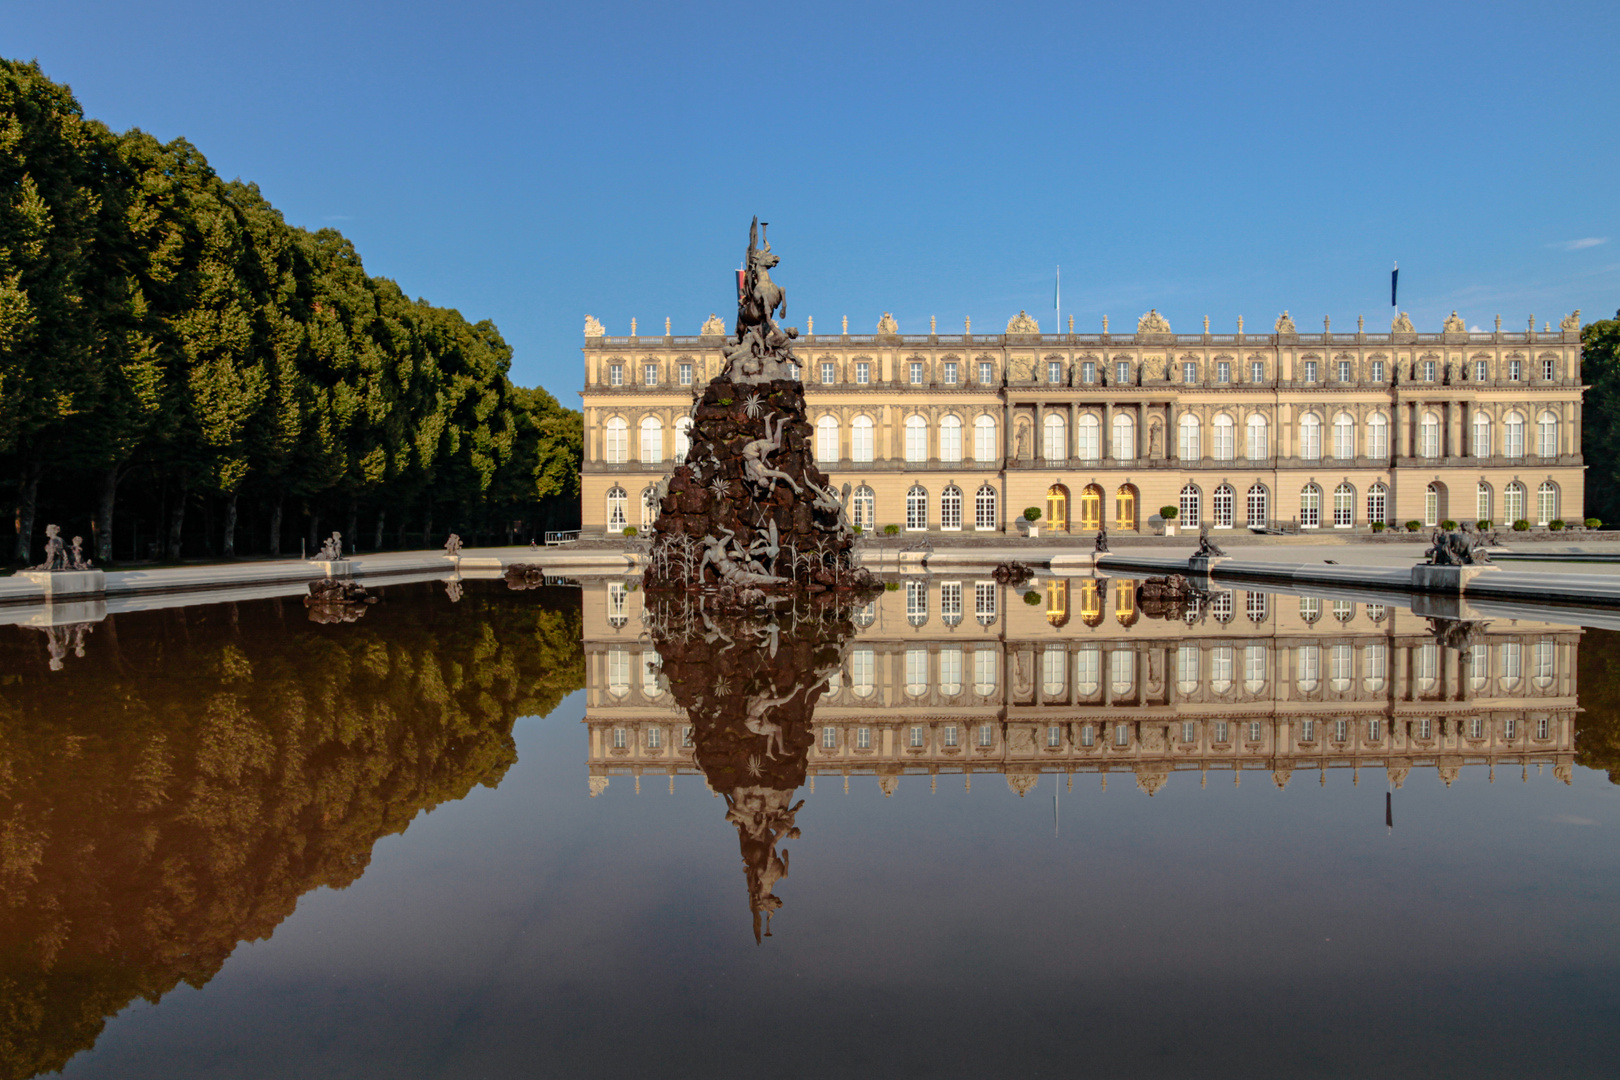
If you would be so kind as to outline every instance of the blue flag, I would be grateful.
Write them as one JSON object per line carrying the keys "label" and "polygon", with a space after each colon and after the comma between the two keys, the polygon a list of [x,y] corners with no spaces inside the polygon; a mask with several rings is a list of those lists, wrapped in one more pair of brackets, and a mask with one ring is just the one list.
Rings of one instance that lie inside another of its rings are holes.
{"label": "blue flag", "polygon": [[1398,261],[1392,270],[1391,283],[1391,304],[1393,308],[1397,306],[1398,263]]}

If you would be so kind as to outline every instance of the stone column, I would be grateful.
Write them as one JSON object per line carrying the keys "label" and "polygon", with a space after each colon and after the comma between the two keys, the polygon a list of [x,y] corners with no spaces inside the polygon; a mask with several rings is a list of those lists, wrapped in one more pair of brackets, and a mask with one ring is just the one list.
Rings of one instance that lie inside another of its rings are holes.
{"label": "stone column", "polygon": [[[1168,400],[1165,404],[1165,436],[1164,459],[1168,462],[1177,461],[1179,456],[1179,433],[1177,427],[1175,404],[1173,400]],[[1199,451],[1202,455],[1202,445]]]}
{"label": "stone column", "polygon": [[1100,459],[1105,465],[1113,461],[1112,433],[1113,403],[1111,399],[1106,399],[1104,405],[1103,427],[1100,436]]}
{"label": "stone column", "polygon": [[1034,445],[1032,449],[1032,456],[1042,465],[1046,465],[1044,437],[1044,424],[1046,407],[1043,401],[1036,404],[1035,429],[1032,438]]}
{"label": "stone column", "polygon": [[1078,457],[1077,442],[1077,432],[1078,408],[1077,403],[1071,400],[1068,405],[1068,422],[1065,444],[1065,459],[1072,460]]}

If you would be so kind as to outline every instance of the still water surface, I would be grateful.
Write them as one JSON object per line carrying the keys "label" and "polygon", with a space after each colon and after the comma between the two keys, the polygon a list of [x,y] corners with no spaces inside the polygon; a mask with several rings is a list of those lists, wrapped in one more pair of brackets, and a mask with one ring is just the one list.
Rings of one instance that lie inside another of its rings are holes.
{"label": "still water surface", "polygon": [[0,629],[0,1062],[13,1077],[360,1077],[980,1075],[1212,1076],[1611,1075],[1620,1043],[1620,788],[1613,636],[1553,622],[1498,619],[1443,641],[1409,611],[1240,592],[1189,614],[1143,609],[1123,587],[1037,582],[1035,605],[1011,591],[936,581],[890,593],[846,623],[715,624],[689,612],[643,611],[638,590],[601,580],[520,593],[477,581],[453,604],[441,586],[397,586],[354,624],[315,625],[295,599],[113,616],[73,642],[29,628]]}

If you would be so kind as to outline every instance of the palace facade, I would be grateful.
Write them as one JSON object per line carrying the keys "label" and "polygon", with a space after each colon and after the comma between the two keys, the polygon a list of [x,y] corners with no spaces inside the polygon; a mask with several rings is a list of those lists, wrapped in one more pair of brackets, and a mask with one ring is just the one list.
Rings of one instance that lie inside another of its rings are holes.
{"label": "palace facade", "polygon": [[[871,776],[891,795],[903,776],[999,774],[1020,794],[1036,785],[1041,774],[1113,773],[1152,795],[1176,773],[1259,774],[1284,788],[1293,776],[1335,769],[1384,773],[1397,788],[1414,768],[1435,769],[1449,786],[1466,764],[1525,775],[1549,766],[1557,780],[1570,781],[1574,756],[1580,628],[1525,619],[1487,622],[1464,654],[1439,642],[1428,619],[1382,604],[1240,590],[1215,591],[1209,603],[1185,618],[1152,618],[1136,601],[1136,580],[1048,576],[1017,590],[969,575],[912,575],[859,612],[843,665],[817,703],[807,781]],[[598,794],[618,775],[634,782],[699,774],[693,755],[692,723],[671,694],[647,630],[637,578],[587,580],[583,603],[589,793]],[[1040,605],[1025,603],[1023,589],[1040,594]]]}
{"label": "palace facade", "polygon": [[[1300,333],[1286,313],[1264,334],[1194,334],[1174,334],[1164,317],[1150,311],[1129,335],[1067,333],[1045,335],[1027,314],[1015,315],[1004,334],[900,335],[886,314],[875,335],[805,333],[796,342],[817,459],[839,489],[850,484],[852,520],[866,531],[893,525],[907,533],[1002,533],[1033,506],[1050,532],[1149,531],[1163,506],[1178,507],[1178,527],[1366,529],[1374,522],[1579,522],[1583,519],[1584,471],[1580,440],[1582,396],[1579,312],[1541,330],[1470,332],[1455,312],[1440,333],[1417,334],[1403,313],[1387,333]],[[693,398],[721,368],[726,328],[713,316],[696,336],[611,336],[586,319],[582,520],[586,535],[612,535],[653,523],[643,494],[682,459]]]}

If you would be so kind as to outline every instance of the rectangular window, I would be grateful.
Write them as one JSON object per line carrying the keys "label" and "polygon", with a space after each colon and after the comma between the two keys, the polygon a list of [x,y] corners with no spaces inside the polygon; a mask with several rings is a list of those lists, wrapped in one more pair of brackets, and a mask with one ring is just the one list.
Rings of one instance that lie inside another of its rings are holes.
{"label": "rectangular window", "polygon": [[839,459],[839,431],[835,422],[817,423],[816,430],[816,461],[823,464],[836,464]]}
{"label": "rectangular window", "polygon": [[1537,730],[1536,739],[1545,740],[1549,738],[1550,732],[1549,720],[1545,717],[1537,719]]}
{"label": "rectangular window", "polygon": [[823,727],[821,745],[823,749],[835,749],[837,744],[836,733],[836,728],[829,726]]}
{"label": "rectangular window", "polygon": [[917,749],[923,747],[923,727],[916,725],[909,727],[908,738],[908,744],[910,748]]}
{"label": "rectangular window", "polygon": [[832,384],[835,380],[835,365],[831,362],[822,362],[820,365],[820,380],[822,384]]}
{"label": "rectangular window", "polygon": [[1334,735],[1334,741],[1340,743],[1346,742],[1348,735],[1348,723],[1344,720],[1339,720],[1335,722]]}
{"label": "rectangular window", "polygon": [[994,622],[997,614],[996,595],[996,585],[992,582],[977,582],[975,586],[975,611],[977,620],[982,624],[987,625]]}
{"label": "rectangular window", "polygon": [[1510,740],[1516,738],[1516,718],[1510,717],[1505,719],[1504,724],[1504,737]]}
{"label": "rectangular window", "polygon": [[1196,738],[1196,722],[1184,721],[1181,726],[1181,740],[1183,744],[1190,744],[1194,742]]}
{"label": "rectangular window", "polygon": [[1081,729],[1080,743],[1084,747],[1090,747],[1094,745],[1095,739],[1095,731],[1093,725],[1089,724],[1084,724]]}
{"label": "rectangular window", "polygon": [[1197,382],[1197,364],[1194,362],[1183,362],[1182,367],[1182,380],[1184,384],[1193,384]]}
{"label": "rectangular window", "polygon": [[1432,738],[1433,727],[1431,718],[1423,718],[1419,720],[1417,730],[1417,737],[1422,740],[1428,740]]}
{"label": "rectangular window", "polygon": [[961,647],[942,647],[937,654],[939,671],[938,684],[941,693],[952,698],[961,692],[963,671],[963,656]]}
{"label": "rectangular window", "polygon": [[905,429],[905,461],[913,463],[919,463],[926,462],[928,457],[928,430],[925,424],[921,422],[920,418],[915,418],[919,421],[915,423],[908,422]]}
{"label": "rectangular window", "polygon": [[857,729],[856,749],[870,749],[871,745],[871,732],[869,727],[862,727]]}
{"label": "rectangular window", "polygon": [[872,648],[858,648],[851,651],[850,662],[851,688],[856,695],[863,698],[871,696],[875,689],[874,679],[875,653]]}
{"label": "rectangular window", "polygon": [[957,384],[958,380],[958,366],[956,362],[947,361],[943,365],[943,371],[942,382],[946,385],[953,386]]}
{"label": "rectangular window", "polygon": [[1303,381],[1307,383],[1315,383],[1317,380],[1317,362],[1313,360],[1308,360],[1304,362],[1304,372]]}
{"label": "rectangular window", "polygon": [[692,385],[693,377],[692,363],[681,363],[678,368],[679,385],[688,386]]}
{"label": "rectangular window", "polygon": [[1116,363],[1115,382],[1122,385],[1130,383],[1130,366],[1128,362],[1120,361]]}
{"label": "rectangular window", "polygon": [[1082,372],[1082,382],[1085,384],[1095,384],[1097,380],[1096,363],[1091,361],[1082,362],[1081,368]]}
{"label": "rectangular window", "polygon": [[941,584],[941,603],[940,607],[942,617],[948,624],[953,625],[961,621],[963,614],[963,590],[961,582],[946,582]]}
{"label": "rectangular window", "polygon": [[943,730],[943,742],[944,746],[953,748],[958,746],[958,726],[954,724],[950,724],[945,726]]}
{"label": "rectangular window", "polygon": [[1552,381],[1555,376],[1555,361],[1551,358],[1544,358],[1541,363],[1541,378],[1545,381]]}
{"label": "rectangular window", "polygon": [[1481,718],[1475,717],[1470,719],[1469,724],[1469,737],[1476,740],[1483,738],[1483,722]]}
{"label": "rectangular window", "polygon": [[1474,363],[1474,375],[1475,381],[1480,382],[1488,381],[1488,363],[1484,360],[1476,360]]}
{"label": "rectangular window", "polygon": [[1231,366],[1230,362],[1222,361],[1217,363],[1216,369],[1217,375],[1217,383],[1222,384],[1229,384],[1231,381]]}
{"label": "rectangular window", "polygon": [[980,361],[978,364],[978,380],[980,384],[990,385],[994,380],[994,373],[993,364],[988,361]]}
{"label": "rectangular window", "polygon": [[1301,692],[1308,693],[1316,690],[1320,680],[1320,651],[1318,646],[1311,645],[1296,647],[1296,685]]}
{"label": "rectangular window", "polygon": [[1385,381],[1385,372],[1384,361],[1380,360],[1371,361],[1370,368],[1370,380],[1376,383],[1381,383]]}
{"label": "rectangular window", "polygon": [[1060,747],[1062,743],[1061,734],[1061,727],[1056,725],[1049,725],[1047,735],[1047,748],[1056,748]]}
{"label": "rectangular window", "polygon": [[649,748],[654,749],[662,748],[662,729],[654,727],[649,729],[647,741]]}
{"label": "rectangular window", "polygon": [[1347,383],[1352,381],[1351,370],[1351,362],[1342,360],[1338,362],[1338,381],[1342,383]]}
{"label": "rectangular window", "polygon": [[1118,747],[1127,747],[1130,743],[1130,732],[1128,723],[1117,723],[1115,727],[1114,737],[1114,744]]}
{"label": "rectangular window", "polygon": [[909,363],[909,381],[911,385],[922,385],[924,381],[924,363],[914,361]]}
{"label": "rectangular window", "polygon": [[[1363,687],[1369,692],[1381,692],[1385,686],[1387,656],[1386,647],[1383,643],[1373,643],[1362,646]],[[1369,614],[1371,614],[1371,605],[1369,605]],[[1482,649],[1476,651],[1482,653]]]}
{"label": "rectangular window", "polygon": [[658,366],[652,363],[644,364],[644,377],[643,384],[649,386],[654,386],[658,384]]}
{"label": "rectangular window", "polygon": [[1048,380],[1050,384],[1056,385],[1063,383],[1062,363],[1059,361],[1048,361]]}
{"label": "rectangular window", "polygon": [[612,738],[613,748],[618,749],[625,749],[627,745],[625,728],[614,728]]}
{"label": "rectangular window", "polygon": [[620,363],[609,366],[609,386],[618,387],[623,385],[623,367]]}
{"label": "rectangular window", "polygon": [[874,459],[874,429],[870,421],[863,417],[857,417],[852,426],[851,437],[852,441],[851,445],[852,461],[870,464]]}
{"label": "rectangular window", "polygon": [[1336,644],[1329,647],[1330,670],[1329,674],[1330,688],[1336,692],[1348,691],[1351,681],[1352,665],[1352,647],[1348,644]]}
{"label": "rectangular window", "polygon": [[1367,720],[1367,737],[1370,742],[1377,742],[1381,740],[1382,736],[1382,727],[1380,719],[1375,718]]}
{"label": "rectangular window", "polygon": [[1264,363],[1261,361],[1252,361],[1250,380],[1253,383],[1260,383],[1265,381],[1265,374]]}
{"label": "rectangular window", "polygon": [[993,729],[991,724],[983,724],[978,727],[977,738],[977,744],[981,747],[989,747],[993,745]]}
{"label": "rectangular window", "polygon": [[927,620],[928,613],[928,604],[927,583],[923,581],[908,581],[906,584],[908,621],[914,626],[920,625]]}
{"label": "rectangular window", "polygon": [[856,371],[856,378],[855,380],[858,385],[865,385],[870,383],[871,379],[871,366],[869,362],[862,361],[856,363],[855,367]]}
{"label": "rectangular window", "polygon": [[[1210,680],[1210,689],[1216,693],[1225,694],[1232,689],[1234,674],[1234,649],[1229,646],[1217,646],[1211,651]],[[1231,593],[1222,592],[1219,598],[1224,598],[1226,610],[1230,611]]]}
{"label": "rectangular window", "polygon": [[1306,719],[1302,721],[1301,735],[1301,742],[1306,743],[1311,743],[1315,741],[1315,721],[1310,719]]}
{"label": "rectangular window", "polygon": [[1520,381],[1521,377],[1521,361],[1516,359],[1510,359],[1508,365],[1508,377],[1510,381]]}
{"label": "rectangular window", "polygon": [[1423,381],[1428,382],[1434,382],[1436,378],[1436,361],[1424,361],[1423,368]]}
{"label": "rectangular window", "polygon": [[1252,743],[1260,743],[1262,736],[1262,726],[1260,722],[1256,721],[1250,721],[1249,726],[1248,740]]}
{"label": "rectangular window", "polygon": [[1214,735],[1214,741],[1219,744],[1224,744],[1229,742],[1229,724],[1225,721],[1217,721],[1214,726],[1215,730]]}
{"label": "rectangular window", "polygon": [[990,696],[996,692],[997,682],[997,649],[982,647],[975,650],[974,657],[974,692],[980,696]]}

